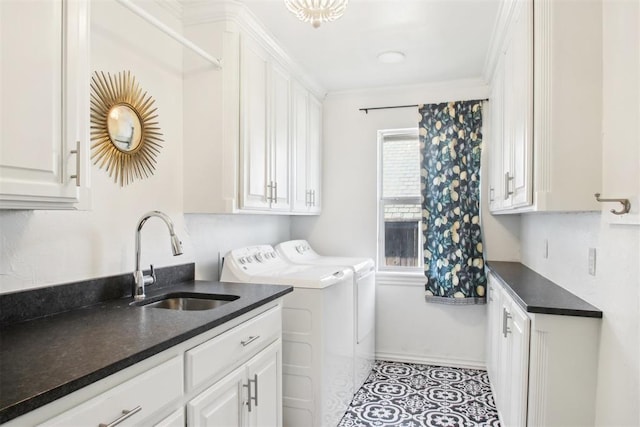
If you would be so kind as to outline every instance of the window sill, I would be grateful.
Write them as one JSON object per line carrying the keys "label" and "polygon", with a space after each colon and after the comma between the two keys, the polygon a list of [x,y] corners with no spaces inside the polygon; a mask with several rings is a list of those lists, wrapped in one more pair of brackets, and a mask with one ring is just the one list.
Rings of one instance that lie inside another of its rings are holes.
{"label": "window sill", "polygon": [[378,285],[397,286],[420,286],[424,287],[426,279],[423,273],[417,271],[407,272],[385,271],[378,271],[376,274],[376,282]]}

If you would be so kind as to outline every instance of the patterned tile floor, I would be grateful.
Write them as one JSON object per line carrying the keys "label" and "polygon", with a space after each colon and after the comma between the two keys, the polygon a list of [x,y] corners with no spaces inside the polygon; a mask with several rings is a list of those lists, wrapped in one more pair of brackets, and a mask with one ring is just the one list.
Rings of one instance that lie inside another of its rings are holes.
{"label": "patterned tile floor", "polygon": [[486,371],[478,370],[382,361],[377,361],[365,384],[358,391],[338,427],[418,427],[429,426],[448,427],[499,426],[498,416]]}

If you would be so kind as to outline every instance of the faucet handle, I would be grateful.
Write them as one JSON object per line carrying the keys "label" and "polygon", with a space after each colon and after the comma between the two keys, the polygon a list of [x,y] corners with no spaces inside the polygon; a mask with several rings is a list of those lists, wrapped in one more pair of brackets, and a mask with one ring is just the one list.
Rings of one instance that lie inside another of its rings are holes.
{"label": "faucet handle", "polygon": [[153,264],[150,264],[150,275],[145,275],[144,278],[144,285],[146,285],[146,286],[155,284],[157,279],[156,278],[155,270]]}
{"label": "faucet handle", "polygon": [[153,280],[151,284],[155,284],[157,280],[156,277],[155,270],[153,264],[150,264],[150,274]]}

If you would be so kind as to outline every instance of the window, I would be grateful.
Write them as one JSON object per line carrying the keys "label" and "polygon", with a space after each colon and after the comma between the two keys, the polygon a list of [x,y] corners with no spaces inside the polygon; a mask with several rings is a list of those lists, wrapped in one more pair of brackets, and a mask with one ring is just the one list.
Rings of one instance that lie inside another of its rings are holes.
{"label": "window", "polygon": [[420,174],[420,158],[418,130],[414,129],[384,130],[378,132],[378,140],[380,157],[379,174],[379,213],[378,218],[379,228],[378,265],[381,270],[410,271],[421,271],[423,266],[422,251]]}

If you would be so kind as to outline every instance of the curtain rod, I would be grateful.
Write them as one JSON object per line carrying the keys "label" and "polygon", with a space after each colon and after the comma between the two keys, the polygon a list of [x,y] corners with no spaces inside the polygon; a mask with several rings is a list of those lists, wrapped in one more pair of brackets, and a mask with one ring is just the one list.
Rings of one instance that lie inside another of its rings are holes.
{"label": "curtain rod", "polygon": [[195,44],[178,33],[156,18],[138,6],[133,4],[130,0],[118,0],[116,1],[169,36],[213,64],[218,69],[222,68],[221,60],[212,56]]}
{"label": "curtain rod", "polygon": [[[415,108],[419,106],[419,104],[414,104],[410,105],[390,106],[380,107],[376,107],[360,108],[359,111],[364,111],[366,115],[371,110],[391,109],[404,108]],[[470,100],[471,101],[489,101],[489,98],[484,98],[486,99]]]}
{"label": "curtain rod", "polygon": [[408,108],[417,107],[420,105],[416,104],[411,105],[392,106],[378,107],[360,108],[359,111],[364,111],[367,115],[369,110],[391,109],[404,108]]}

